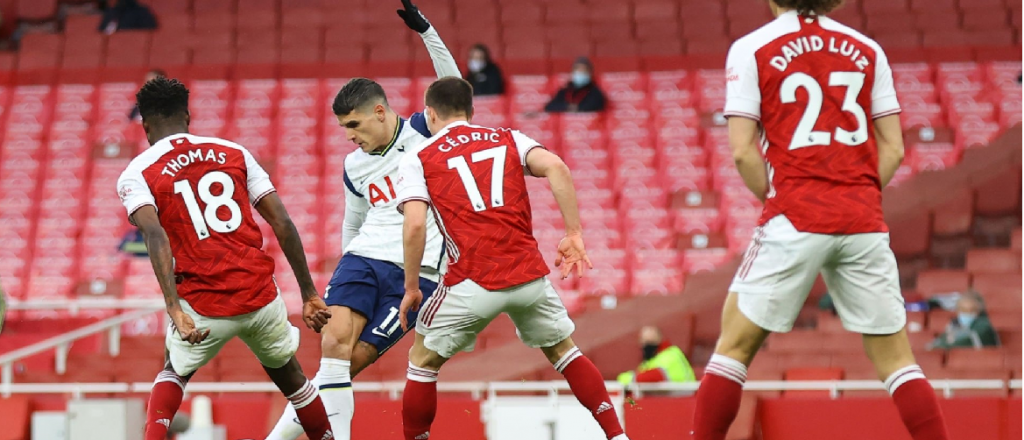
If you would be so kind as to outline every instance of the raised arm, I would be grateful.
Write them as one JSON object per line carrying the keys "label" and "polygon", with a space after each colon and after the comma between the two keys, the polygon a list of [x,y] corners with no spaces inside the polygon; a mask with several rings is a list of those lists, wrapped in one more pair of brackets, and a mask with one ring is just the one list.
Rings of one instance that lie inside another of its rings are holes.
{"label": "raised arm", "polygon": [[403,9],[396,11],[409,28],[417,32],[423,40],[432,60],[437,77],[441,78],[449,76],[461,77],[461,73],[454,58],[434,28],[414,4],[409,0],[402,0]]}
{"label": "raised arm", "polygon": [[303,319],[308,327],[318,332],[326,324],[330,314],[319,295],[310,275],[301,239],[297,230],[279,196],[275,192],[263,196],[256,204],[256,209],[272,228],[282,250],[298,282],[304,304],[303,313]]}
{"label": "raised arm", "polygon": [[191,317],[182,310],[180,303],[180,299],[177,293],[172,252],[168,236],[159,221],[156,209],[153,205],[146,205],[137,209],[131,216],[131,222],[137,225],[143,236],[153,268],[165,300],[165,307],[182,340],[195,344],[202,342],[209,334],[209,329],[204,330],[197,329]]}

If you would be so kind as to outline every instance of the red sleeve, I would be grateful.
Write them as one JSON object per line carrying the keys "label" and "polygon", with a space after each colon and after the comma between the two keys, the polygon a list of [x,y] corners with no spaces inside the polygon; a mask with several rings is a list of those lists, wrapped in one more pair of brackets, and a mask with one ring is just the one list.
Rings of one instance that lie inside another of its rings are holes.
{"label": "red sleeve", "polygon": [[664,382],[669,380],[668,379],[662,370],[663,369],[657,368],[638,373],[635,378],[635,382],[642,383]]}

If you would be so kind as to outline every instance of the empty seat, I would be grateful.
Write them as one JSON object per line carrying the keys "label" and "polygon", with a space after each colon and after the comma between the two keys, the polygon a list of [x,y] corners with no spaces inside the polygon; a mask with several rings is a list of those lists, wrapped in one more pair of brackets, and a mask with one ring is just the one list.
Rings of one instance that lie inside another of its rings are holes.
{"label": "empty seat", "polygon": [[968,252],[966,260],[966,270],[972,274],[997,273],[1019,273],[1021,270],[1021,253],[1007,249],[973,249]]}
{"label": "empty seat", "polygon": [[968,272],[960,270],[929,270],[918,273],[916,290],[922,294],[928,296],[940,293],[959,292],[965,292],[970,286],[970,276]]}

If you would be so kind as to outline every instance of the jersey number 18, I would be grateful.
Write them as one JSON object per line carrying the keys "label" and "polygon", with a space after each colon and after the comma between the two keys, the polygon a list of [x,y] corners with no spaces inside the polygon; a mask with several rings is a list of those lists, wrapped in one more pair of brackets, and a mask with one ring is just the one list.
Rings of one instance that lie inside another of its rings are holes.
{"label": "jersey number 18", "polygon": [[[235,188],[232,178],[226,173],[219,171],[211,171],[203,176],[199,181],[197,187],[199,197],[206,205],[206,209],[201,211],[190,183],[186,180],[174,182],[174,192],[181,195],[199,239],[203,240],[210,237],[210,229],[219,233],[228,233],[237,230],[242,222],[241,207],[232,199]],[[220,207],[227,207],[231,217],[227,220],[221,220],[216,213]],[[213,183],[219,183],[223,188],[220,195],[213,195],[211,191]]]}

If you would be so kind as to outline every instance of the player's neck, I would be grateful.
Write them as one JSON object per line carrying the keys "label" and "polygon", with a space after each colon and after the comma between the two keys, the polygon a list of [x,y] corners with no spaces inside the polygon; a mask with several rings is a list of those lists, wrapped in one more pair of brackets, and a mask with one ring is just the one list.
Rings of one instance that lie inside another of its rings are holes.
{"label": "player's neck", "polygon": [[384,122],[385,126],[385,130],[388,136],[384,143],[375,149],[374,152],[379,152],[385,149],[396,140],[398,133],[398,126],[400,122],[400,119],[397,114],[391,111],[388,111],[385,116]]}
{"label": "player's neck", "polygon": [[149,139],[151,145],[167,137],[178,134],[185,134],[189,133],[187,124],[172,124],[167,126],[155,127],[151,127],[149,133],[147,133],[148,141]]}
{"label": "player's neck", "polygon": [[467,117],[462,116],[457,117],[453,117],[448,119],[440,120],[438,124],[442,129],[451,125],[458,122],[467,123],[469,122]]}

